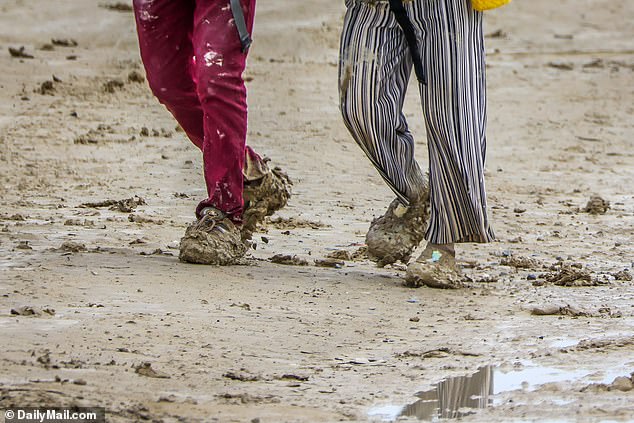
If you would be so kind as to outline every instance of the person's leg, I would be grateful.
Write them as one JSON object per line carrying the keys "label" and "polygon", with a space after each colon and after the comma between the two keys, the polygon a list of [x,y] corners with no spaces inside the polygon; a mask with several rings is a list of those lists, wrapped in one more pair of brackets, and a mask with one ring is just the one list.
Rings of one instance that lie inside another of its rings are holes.
{"label": "person's leg", "polygon": [[[176,2],[169,0],[133,0],[141,54],[150,87],[155,95],[171,112],[194,144],[202,150],[204,137],[203,113],[193,76],[194,56],[192,41],[195,1],[191,0]],[[244,167],[245,176],[247,180],[262,178],[262,159],[247,145],[245,153],[247,160]]]}
{"label": "person's leg", "polygon": [[341,41],[339,70],[340,104],[344,122],[353,137],[403,204],[407,205],[418,200],[424,187],[424,176],[414,157],[414,142],[402,110],[406,90],[412,67],[412,63],[402,31],[386,3],[371,4],[357,0],[348,0]]}
{"label": "person's leg", "polygon": [[171,0],[133,0],[141,56],[150,88],[159,101],[170,111],[194,144],[201,148],[203,144],[203,114],[192,73],[193,50],[191,39],[193,29],[195,0],[185,0],[176,2]]}
{"label": "person's leg", "polygon": [[484,178],[484,164],[486,149],[486,106],[484,48],[482,29],[482,14],[473,10],[470,0],[441,0],[432,2],[416,2],[411,5],[414,24],[424,29],[425,33],[422,55],[428,76],[428,84],[420,87],[427,130],[430,161],[430,189],[431,211],[430,222],[425,236],[429,243],[418,259],[408,265],[406,280],[408,285],[414,287],[424,285],[436,288],[459,288],[462,284],[462,279],[456,266],[454,244],[460,242],[489,242],[495,238],[487,217]]}
{"label": "person's leg", "polygon": [[339,77],[340,91],[340,106],[344,121],[352,136],[397,196],[384,215],[373,221],[366,236],[368,256],[381,267],[399,260],[405,263],[423,238],[428,214],[428,190],[425,178],[414,157],[414,142],[402,110],[405,94],[412,68],[412,62],[404,35],[389,7],[388,2],[372,4],[366,1],[346,0],[347,9],[341,40]]}
{"label": "person's leg", "polygon": [[485,56],[482,23],[482,14],[473,10],[470,0],[439,0],[435,1],[419,1],[412,4],[414,23],[425,30],[422,56],[428,72],[428,84],[420,87],[427,130],[430,161],[430,182],[431,216],[426,238],[432,244],[448,244],[456,242],[489,242],[495,238],[487,217],[484,177],[484,165],[486,149],[486,127]]}
{"label": "person's leg", "polygon": [[[247,130],[247,112],[246,89],[242,75],[245,68],[247,54],[241,50],[241,45],[228,0],[196,0],[192,41],[193,41],[195,59],[194,76],[197,82],[197,92],[203,111],[204,140],[202,146],[205,178],[209,197],[198,205],[197,212],[207,207],[212,207],[230,215],[233,221],[240,222],[243,208],[243,167],[245,160],[245,146]],[[241,0],[249,31],[251,31],[255,12],[255,0]]]}

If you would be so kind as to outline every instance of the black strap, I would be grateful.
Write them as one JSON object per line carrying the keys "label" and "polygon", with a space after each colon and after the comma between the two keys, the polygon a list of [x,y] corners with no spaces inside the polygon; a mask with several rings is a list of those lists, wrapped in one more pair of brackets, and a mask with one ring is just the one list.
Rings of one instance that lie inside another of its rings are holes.
{"label": "black strap", "polygon": [[230,5],[234,20],[238,33],[242,47],[242,52],[246,52],[249,48],[252,42],[252,40],[248,31],[243,11],[241,5],[240,0],[230,0]]}
{"label": "black strap", "polygon": [[426,72],[421,59],[420,52],[415,30],[411,21],[403,5],[402,0],[389,0],[390,8],[396,19],[399,25],[403,31],[412,57],[414,69],[419,82],[425,85],[427,84],[427,79]]}

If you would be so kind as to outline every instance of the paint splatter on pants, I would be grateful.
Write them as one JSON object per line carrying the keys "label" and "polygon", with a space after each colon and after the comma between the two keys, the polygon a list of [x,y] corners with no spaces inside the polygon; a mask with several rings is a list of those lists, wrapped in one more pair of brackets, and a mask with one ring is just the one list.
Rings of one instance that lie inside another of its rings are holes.
{"label": "paint splatter on pants", "polygon": [[[203,152],[204,174],[209,197],[197,206],[197,215],[205,207],[214,207],[231,215],[234,221],[240,222],[243,205],[243,170],[245,163],[260,162],[261,158],[246,145],[247,121],[246,89],[242,75],[245,68],[247,54],[241,51],[241,45],[228,0],[133,0],[141,55],[151,90],[173,115],[191,140]],[[252,30],[256,0],[241,0],[248,29]]]}
{"label": "paint splatter on pants", "polygon": [[[470,0],[416,0],[403,3],[417,33],[423,63],[428,75],[428,85],[419,84],[427,133],[429,157],[431,216],[425,237],[429,242],[440,244],[459,242],[489,242],[495,238],[487,217],[484,178],[484,164],[486,149],[486,107],[484,45],[482,30],[482,14],[473,10]],[[412,72],[412,61],[404,35],[386,1],[346,0],[347,12],[345,17],[340,50],[340,105],[345,124],[355,140],[402,202],[417,201],[423,188],[423,173],[414,157],[414,140],[402,110],[409,79]]]}

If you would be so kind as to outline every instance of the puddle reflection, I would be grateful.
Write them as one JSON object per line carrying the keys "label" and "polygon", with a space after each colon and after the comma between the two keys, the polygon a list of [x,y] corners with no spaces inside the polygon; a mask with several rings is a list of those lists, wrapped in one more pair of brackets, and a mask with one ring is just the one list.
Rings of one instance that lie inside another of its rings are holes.
{"label": "puddle reflection", "polygon": [[420,399],[412,404],[401,406],[392,405],[372,408],[369,412],[369,416],[386,421],[392,421],[402,417],[414,417],[420,420],[429,421],[436,421],[441,418],[448,419],[455,419],[475,413],[476,410],[499,404],[499,398],[495,401],[495,395],[505,392],[521,389],[531,391],[546,383],[569,381],[588,379],[596,383],[609,383],[617,376],[631,372],[630,366],[625,365],[605,371],[593,373],[587,370],[579,369],[570,371],[549,367],[536,365],[529,361],[517,363],[516,367],[504,369],[498,366],[490,365],[482,367],[473,375],[448,378],[436,384],[434,389],[415,394]]}
{"label": "puddle reflection", "polygon": [[486,408],[492,401],[491,397],[494,393],[493,379],[494,371],[494,366],[485,366],[473,375],[446,379],[437,384],[435,389],[415,394],[421,399],[414,403],[406,406],[399,413],[398,417],[414,417],[424,420],[430,420],[434,418],[459,418],[473,413],[473,409]]}

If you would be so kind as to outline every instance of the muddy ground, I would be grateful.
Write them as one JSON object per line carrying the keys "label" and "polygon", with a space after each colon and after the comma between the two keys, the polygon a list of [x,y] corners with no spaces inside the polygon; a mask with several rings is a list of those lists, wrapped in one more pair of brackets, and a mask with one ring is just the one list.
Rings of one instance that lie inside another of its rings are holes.
{"label": "muddy ground", "polygon": [[[634,421],[634,394],[629,377],[634,370],[634,249],[634,95],[634,4],[631,0],[520,1],[486,16],[489,77],[489,149],[487,178],[492,218],[499,240],[488,245],[462,245],[457,252],[471,282],[461,291],[404,288],[402,265],[379,270],[359,253],[369,221],[385,209],[393,197],[345,131],[338,114],[336,80],[338,34],[343,14],[343,0],[261,1],[247,76],[250,105],[249,143],[286,169],[295,182],[292,201],[256,236],[257,248],[249,253],[248,265],[223,268],[179,264],[176,245],[204,191],[199,154],[178,130],[172,117],[153,99],[142,77],[131,12],[104,8],[105,2],[3,0],[0,4],[0,336],[0,408],[18,405],[81,405],[106,407],[109,421],[321,422],[395,419],[441,380],[477,374],[471,380],[489,408],[460,412],[464,421]],[[424,129],[416,90],[412,86],[405,110],[419,144],[417,157],[426,162]],[[345,263],[340,268],[318,267],[314,263],[338,250]],[[270,258],[284,253],[307,261],[305,266],[272,263]],[[441,408],[457,402],[448,381],[433,395],[444,397]],[[593,194],[609,202],[609,208],[600,202],[585,210]],[[420,407],[419,417],[431,419],[434,414]]]}

